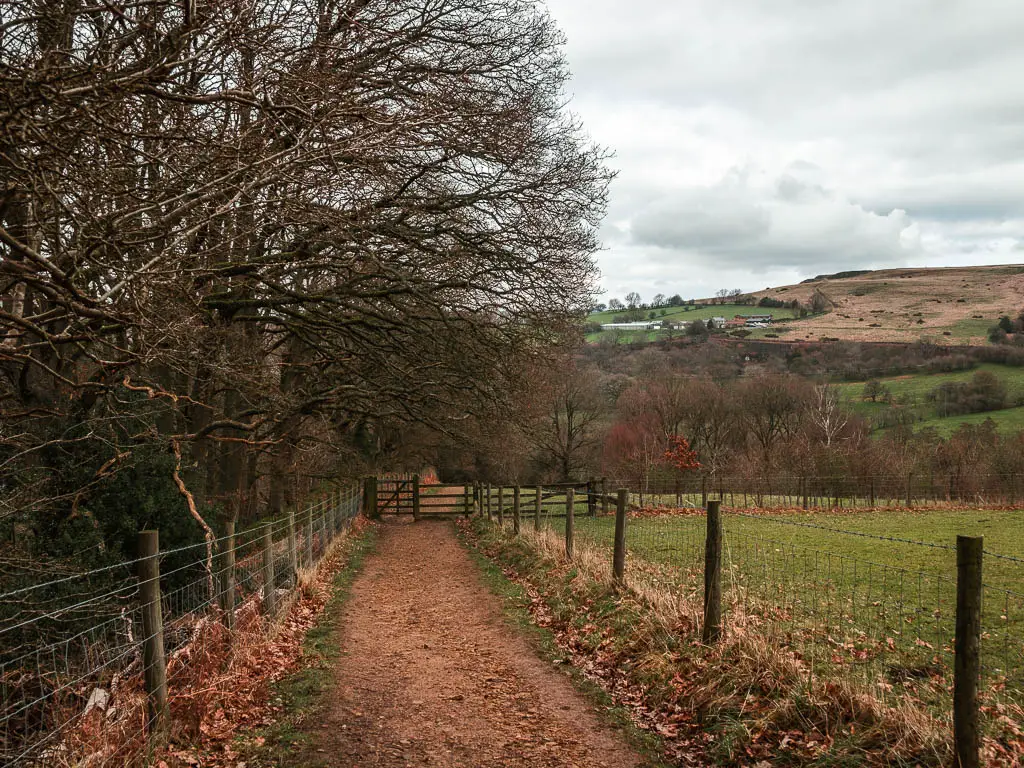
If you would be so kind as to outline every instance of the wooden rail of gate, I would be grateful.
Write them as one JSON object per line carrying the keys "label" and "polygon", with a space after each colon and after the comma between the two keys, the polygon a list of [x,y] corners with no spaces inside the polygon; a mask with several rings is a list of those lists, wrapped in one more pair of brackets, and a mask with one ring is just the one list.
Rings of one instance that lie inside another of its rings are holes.
{"label": "wooden rail of gate", "polygon": [[379,478],[376,483],[377,487],[377,507],[376,512],[377,516],[384,514],[413,514],[415,497],[415,478]]}
{"label": "wooden rail of gate", "polygon": [[416,519],[470,515],[475,507],[477,495],[471,485],[422,485],[419,474],[408,477],[386,477],[376,479],[377,499],[376,513],[378,517],[382,515],[411,515]]}
{"label": "wooden rail of gate", "polygon": [[[376,515],[410,515],[416,519],[468,516],[478,511],[489,515],[511,513],[514,505],[514,488],[478,484],[468,485],[440,484],[422,485],[420,475],[375,478]],[[573,492],[577,502],[586,505],[588,516],[608,515],[616,504],[617,496],[606,492],[606,480],[602,478],[576,483],[551,483],[530,488],[534,495],[527,495],[531,504],[536,504],[536,490],[541,494],[540,502],[545,505],[553,503],[554,507],[546,513],[550,516],[565,515],[564,505],[558,505],[557,501],[566,497],[567,493]]]}

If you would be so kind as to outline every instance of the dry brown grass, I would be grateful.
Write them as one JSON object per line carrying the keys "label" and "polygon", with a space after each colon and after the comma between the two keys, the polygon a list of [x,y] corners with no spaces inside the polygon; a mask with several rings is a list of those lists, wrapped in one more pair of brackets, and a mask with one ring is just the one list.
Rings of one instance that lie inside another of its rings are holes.
{"label": "dry brown grass", "polygon": [[361,516],[348,532],[335,538],[314,569],[300,571],[297,589],[293,591],[272,624],[262,613],[261,595],[255,593],[236,608],[234,630],[229,632],[218,611],[178,618],[173,625],[178,632],[188,632],[189,640],[167,657],[167,669],[170,721],[168,743],[151,758],[145,736],[146,698],[141,678],[141,664],[137,660],[114,680],[105,712],[96,709],[81,718],[75,710],[66,712],[66,721],[73,723],[60,743],[49,752],[46,763],[60,768],[161,764],[168,766],[199,764],[197,755],[203,753],[202,765],[236,764],[230,741],[237,729],[263,724],[271,718],[269,687],[300,661],[302,638],[330,598],[332,578],[341,565],[344,542],[352,535],[358,535],[367,522]]}
{"label": "dry brown grass", "polygon": [[923,337],[938,344],[986,344],[985,324],[994,325],[1000,315],[1008,314],[1015,317],[1024,306],[1024,270],[1020,266],[1003,266],[881,270],[860,276],[777,287],[754,294],[789,301],[796,298],[807,304],[814,290],[821,290],[836,305],[833,312],[779,326],[790,330],[780,335],[785,339],[816,339],[825,336],[855,341],[913,342]]}
{"label": "dry brown grass", "polygon": [[[695,713],[706,725],[726,719],[746,732],[743,740],[763,746],[783,739],[803,747],[808,760],[841,737],[856,745],[864,764],[887,765],[899,760],[938,765],[950,760],[952,752],[950,721],[936,716],[910,697],[883,696],[864,682],[839,675],[810,674],[807,665],[766,630],[761,616],[744,613],[741,600],[732,601],[722,641],[713,647],[700,646],[698,633],[702,618],[701,588],[691,582],[677,583],[659,567],[633,561],[627,566],[628,582],[619,599],[633,604],[633,611],[644,618],[630,623],[635,632],[646,634],[650,643],[633,638],[628,644],[631,668],[645,679],[657,678],[663,682],[659,705],[666,711],[679,708]],[[612,588],[608,554],[578,540],[573,564],[576,583]],[[552,570],[566,571],[562,536],[548,528],[540,533],[525,530],[524,537]],[[657,637],[665,633],[681,636],[688,650],[684,653],[666,653],[666,643]],[[990,764],[1003,766],[1006,752],[999,749],[999,758]],[[991,743],[987,747],[993,756],[997,755]]]}

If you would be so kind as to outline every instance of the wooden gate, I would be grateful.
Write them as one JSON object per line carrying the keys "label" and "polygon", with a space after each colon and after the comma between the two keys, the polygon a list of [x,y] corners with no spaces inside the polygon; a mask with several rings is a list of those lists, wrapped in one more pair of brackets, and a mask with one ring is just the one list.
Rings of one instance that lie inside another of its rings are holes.
{"label": "wooden gate", "polygon": [[402,515],[414,515],[415,487],[413,478],[406,479],[382,478],[377,480],[377,515],[389,514]]}
{"label": "wooden gate", "polygon": [[449,517],[462,515],[469,516],[473,511],[475,506],[472,487],[464,485],[442,485],[438,484],[422,485],[419,476],[408,478],[380,478],[376,480],[377,515],[412,515],[415,519]]}

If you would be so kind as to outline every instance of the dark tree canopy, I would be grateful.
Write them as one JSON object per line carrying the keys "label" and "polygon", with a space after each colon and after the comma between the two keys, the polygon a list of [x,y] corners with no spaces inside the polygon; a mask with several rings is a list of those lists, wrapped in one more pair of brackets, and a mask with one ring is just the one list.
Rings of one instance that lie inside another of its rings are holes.
{"label": "dark tree canopy", "polygon": [[[72,0],[25,0],[0,7],[0,384],[3,443],[5,509],[20,509],[18,523],[31,525],[40,509],[59,517],[87,507],[106,476],[141,460],[144,444],[168,451],[200,505],[220,504],[229,518],[290,502],[296,473],[311,482],[335,474],[342,456],[354,467],[394,455],[386,437],[394,424],[415,423],[449,431],[475,415],[500,411],[523,381],[524,366],[565,342],[594,301],[596,235],[610,177],[601,150],[586,143],[577,121],[563,109],[566,70],[560,34],[545,13],[526,0],[377,0],[228,3],[131,2],[115,8]],[[75,467],[65,488],[52,478],[64,465]]]}

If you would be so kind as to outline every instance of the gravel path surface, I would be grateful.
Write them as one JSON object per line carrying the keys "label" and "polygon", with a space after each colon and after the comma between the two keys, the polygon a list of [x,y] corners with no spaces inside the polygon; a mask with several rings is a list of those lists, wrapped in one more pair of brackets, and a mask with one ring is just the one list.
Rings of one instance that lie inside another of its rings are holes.
{"label": "gravel path surface", "polygon": [[333,700],[314,737],[317,756],[332,766],[545,766],[626,768],[642,764],[638,756],[598,719],[591,705],[576,692],[567,677],[545,662],[503,621],[499,601],[481,582],[478,569],[456,539],[452,523],[438,521],[383,524],[376,553],[368,558],[342,614],[338,640],[342,650]]}

